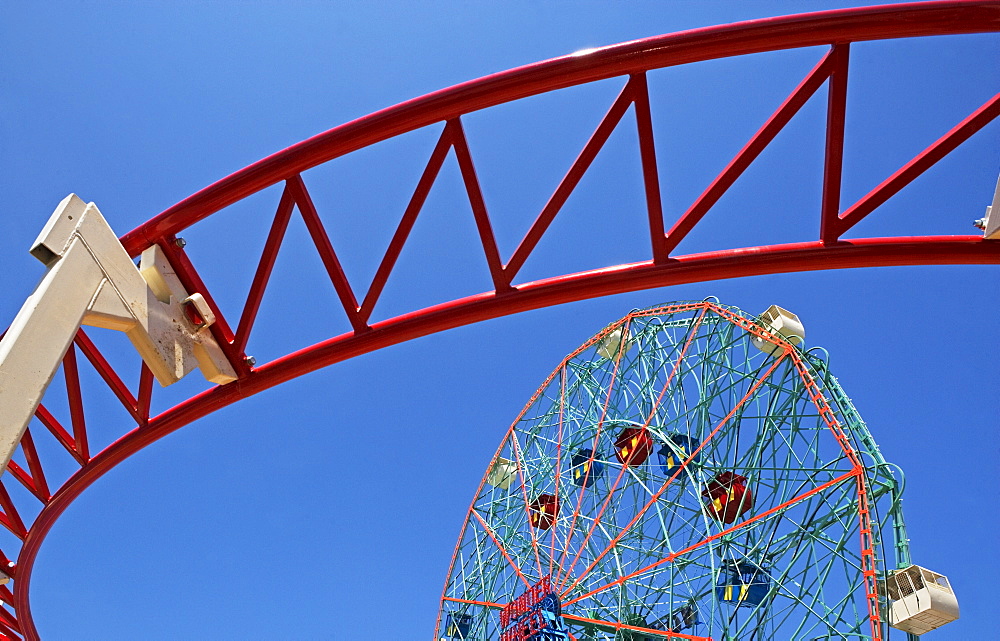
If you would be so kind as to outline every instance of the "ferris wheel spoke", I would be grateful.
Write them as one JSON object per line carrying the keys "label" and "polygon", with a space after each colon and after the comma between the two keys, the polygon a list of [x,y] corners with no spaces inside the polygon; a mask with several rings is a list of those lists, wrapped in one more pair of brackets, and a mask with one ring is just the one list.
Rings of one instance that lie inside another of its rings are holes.
{"label": "ferris wheel spoke", "polygon": [[[567,601],[566,605],[573,604],[598,593],[615,587],[627,581],[643,575],[667,563],[671,563],[680,558],[726,535],[748,527],[794,504],[837,484],[853,479],[857,474],[852,471],[810,490],[799,496],[743,522],[709,536],[696,543],[681,550],[670,554],[665,557],[631,573],[625,575],[613,581],[579,596]],[[574,589],[579,580],[568,589],[563,591],[563,595]]]}
{"label": "ferris wheel spoke", "polygon": [[[873,591],[881,534],[895,513],[876,513],[879,496],[895,502],[898,488],[853,407],[821,363],[731,309],[707,302],[674,307],[667,318],[650,311],[634,312],[607,327],[564,360],[539,389],[509,431],[495,461],[511,459],[517,482],[482,488],[474,502],[468,536],[453,567],[446,596],[486,604],[503,604],[547,573],[561,598],[564,619],[575,638],[609,641],[614,638],[739,638],[745,641],[795,640],[863,635],[870,624],[876,640],[879,614],[865,594]],[[476,614],[468,623],[477,640],[499,635],[495,609],[475,603],[448,602]],[[640,462],[622,451],[642,452]]]}
{"label": "ferris wheel spoke", "polygon": [[445,597],[442,599],[449,602],[473,605],[477,605],[497,610],[503,608],[503,604],[491,602],[480,601],[450,597]]}
{"label": "ferris wheel spoke", "polygon": [[[571,573],[575,560],[568,568],[563,565],[571,545],[577,522],[588,486],[588,480],[586,477],[578,493],[577,503],[572,515],[570,525],[566,534],[564,548],[558,562],[560,577],[553,577],[553,583],[558,589]],[[597,422],[586,474],[590,474],[598,448],[599,440],[614,390],[620,363],[621,350],[624,346],[626,341],[622,340],[619,346],[618,354],[619,358],[615,359],[607,389],[601,408],[601,412]],[[631,316],[627,316],[620,325],[623,335],[627,337],[631,322]],[[586,545],[589,536],[584,539],[581,548]],[[609,493],[609,498],[614,492],[614,485]],[[594,523],[600,520],[599,514]]]}
{"label": "ferris wheel spoke", "polygon": [[[706,437],[704,441],[695,449],[684,463],[688,464],[727,423],[752,396],[753,394],[775,370],[783,358],[779,357],[753,384],[743,397]],[[577,578],[575,582],[563,590],[563,593],[567,593],[573,589],[580,580],[580,577],[585,576],[596,564],[606,554],[620,541],[622,535],[630,529],[662,494],[674,479],[681,473],[679,469],[671,477],[639,511],[629,522],[618,536],[613,539],[608,545]],[[597,518],[598,522],[612,494],[610,494]],[[579,558],[579,554],[567,571],[571,572]],[[621,471],[615,484],[612,488],[613,491],[622,475]],[[683,352],[678,360],[677,367],[683,357]],[[713,539],[708,538],[703,543]],[[668,378],[667,386],[671,379]],[[623,467],[623,471],[627,468]]]}
{"label": "ferris wheel spoke", "polygon": [[[566,570],[561,581],[557,584],[564,593],[570,591],[576,583],[572,584],[569,588],[565,588],[574,568],[579,561],[581,552],[587,545],[608,506],[612,500],[625,472],[630,466],[624,462],[616,478],[583,541],[577,554]],[[663,398],[669,388],[676,374],[684,360],[685,355],[693,342],[706,311],[702,309],[688,333],[687,338],[677,357],[660,393],[651,411],[642,425],[643,430],[647,427],[655,414],[656,407]],[[586,575],[593,567],[615,544],[614,539],[607,547],[580,576]],[[607,402],[602,415],[601,425],[607,413]],[[613,388],[609,386],[608,395],[609,402]],[[577,511],[582,501],[583,495],[581,491]],[[623,532],[627,530],[634,522],[624,528]],[[626,322],[625,328],[627,336],[628,325]],[[624,348],[625,341],[621,341]],[[597,440],[595,435],[595,448]],[[571,535],[573,530],[571,526]]]}
{"label": "ferris wheel spoke", "polygon": [[511,448],[513,451],[521,488],[521,493],[523,500],[523,512],[528,518],[524,519],[527,523],[531,546],[534,556],[539,578],[543,573],[543,566],[539,550],[537,529],[531,519],[532,505],[532,500],[528,494],[528,484],[526,481],[526,465],[522,449],[518,440],[516,431],[510,433]]}
{"label": "ferris wheel spoke", "polygon": [[524,584],[526,587],[530,587],[531,583],[523,573],[520,568],[519,564],[515,562],[506,549],[500,542],[496,535],[483,518],[477,512],[473,511],[473,515],[475,516],[483,530],[490,538],[500,551],[507,562]]}
{"label": "ferris wheel spoke", "polygon": [[690,635],[638,626],[625,624],[615,621],[590,618],[564,613],[563,618],[571,624],[577,624],[584,630],[598,630],[614,634],[620,631],[625,632],[641,633],[649,639],[671,639],[693,641],[713,641],[710,638]]}
{"label": "ferris wheel spoke", "polygon": [[[563,439],[565,412],[566,370],[563,366],[559,374],[560,389],[559,402],[558,433],[556,445],[556,462],[554,478],[555,480],[555,494],[557,500],[561,497],[559,484],[562,476],[563,448]],[[551,534],[548,572],[548,576],[552,576],[554,572],[554,562],[557,552],[556,534],[558,527],[551,527]]]}

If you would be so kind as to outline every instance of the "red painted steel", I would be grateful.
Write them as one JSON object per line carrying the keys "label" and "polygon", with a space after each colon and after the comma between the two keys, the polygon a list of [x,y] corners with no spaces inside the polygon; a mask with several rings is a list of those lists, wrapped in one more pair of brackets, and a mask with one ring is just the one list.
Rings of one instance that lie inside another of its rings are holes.
{"label": "red painted steel", "polygon": [[158,244],[166,255],[178,278],[183,285],[186,291],[201,293],[215,316],[217,320],[209,329],[236,370],[237,374],[241,376],[249,373],[250,368],[244,361],[242,354],[236,351],[234,345],[234,334],[226,318],[222,313],[210,291],[200,277],[183,248],[183,244],[174,235],[161,240]]}
{"label": "red painted steel", "polygon": [[456,118],[448,123],[453,130],[452,138],[456,156],[470,202],[493,283],[496,291],[503,291],[510,288],[510,278],[505,274],[481,189],[475,170],[465,134],[460,121]]}
{"label": "red painted steel", "polygon": [[613,104],[606,115],[548,201],[504,268],[510,273],[511,280],[520,269],[573,191],[632,103],[634,91],[634,83],[630,80]]}
{"label": "red painted steel", "polygon": [[360,310],[361,317],[367,322],[409,235],[418,215],[443,164],[450,147],[452,129],[449,123],[445,128],[432,154],[381,262]]}
{"label": "red painted steel", "polygon": [[977,236],[870,239],[842,242],[828,246],[817,241],[762,248],[737,249],[675,258],[661,267],[649,261],[549,279],[519,286],[514,294],[483,293],[374,324],[370,332],[341,335],[269,363],[226,386],[212,388],[151,419],[147,426],[130,431],[98,454],[64,483],[32,524],[18,558],[18,566],[26,569],[16,586],[17,612],[24,626],[26,639],[38,639],[30,613],[28,594],[32,566],[45,536],[65,509],[88,486],[137,451],[197,419],[237,401],[333,363],[422,336],[476,322],[568,302],[629,291],[716,279],[813,270],[874,266],[1000,263],[1000,243],[985,242]]}
{"label": "red painted steel", "polygon": [[288,180],[287,185],[318,251],[325,268],[355,331],[363,331],[367,329],[367,325],[358,314],[358,306],[356,298],[317,211],[301,177],[297,175]]}
{"label": "red painted steel", "polygon": [[838,236],[843,234],[887,200],[984,126],[1000,115],[1000,93],[998,93],[968,117],[918,155],[842,214],[836,224]]}
{"label": "red painted steel", "polygon": [[[112,391],[129,412],[137,421],[139,420],[138,403],[125,384],[107,361],[101,354],[86,333],[81,329],[77,334],[74,342],[78,346]],[[86,459],[88,455],[85,439],[76,445],[84,444],[81,451]]]}
{"label": "red painted steel", "polygon": [[23,540],[27,537],[28,532],[18,511],[14,505],[6,488],[1,482],[0,484],[0,506],[4,510],[0,515],[0,523],[14,534],[14,535]]}
{"label": "red painted steel", "polygon": [[194,223],[250,195],[332,159],[410,131],[496,105],[555,90],[614,77],[700,61],[763,52],[836,43],[953,34],[993,32],[1000,30],[1000,5],[994,0],[927,2],[830,11],[759,20],[698,29],[604,47],[584,55],[570,55],[521,67],[444,89],[361,118],[304,141],[245,168],[178,203],[121,239],[132,256],[161,238],[174,235]]}
{"label": "red painted steel", "polygon": [[153,374],[147,365],[143,363],[141,368],[140,377],[138,398],[136,407],[137,409],[137,421],[140,426],[147,424],[149,419],[150,404],[153,386],[154,378]]}
{"label": "red painted steel", "polygon": [[822,85],[830,75],[832,64],[832,51],[825,55],[822,59],[730,162],[716,178],[677,221],[667,234],[666,243],[667,252],[671,252],[718,201],[791,119]]}
{"label": "red painted steel", "polygon": [[65,429],[44,406],[40,404],[35,415],[39,420],[53,435],[57,440],[77,461],[81,466],[86,464],[87,460],[81,453],[76,450],[75,444],[73,439]]}
{"label": "red painted steel", "polygon": [[73,432],[75,449],[86,459],[89,455],[89,442],[87,437],[85,416],[74,344],[67,351],[63,361],[63,369]]}
{"label": "red painted steel", "polygon": [[[132,256],[159,243],[187,290],[201,293],[218,319],[210,330],[239,374],[237,382],[214,387],[154,417],[148,417],[154,379],[146,366],[139,371],[138,392],[134,395],[83,332],[75,343],[136,421],[136,427],[90,458],[74,347],[64,361],[72,435],[41,405],[36,416],[81,466],[49,497],[46,476],[29,435],[22,444],[30,473],[12,463],[12,477],[24,483],[44,505],[30,527],[26,527],[0,478],[0,523],[24,541],[16,564],[4,570],[17,577],[13,594],[0,585],[0,601],[15,607],[18,616],[0,614],[0,623],[29,640],[38,640],[29,602],[31,570],[40,547],[54,522],[84,489],[129,456],[175,430],[222,407],[302,375],[358,355],[446,329],[557,304],[655,287],[764,274],[871,266],[1000,263],[1000,244],[974,236],[937,236],[840,240],[843,234],[915,178],[1000,114],[999,93],[847,210],[839,212],[849,43],[880,39],[1000,31],[1000,3],[996,0],[920,3],[814,13],[700,29],[631,42],[533,64],[452,87],[355,120],[272,155],[200,191],[121,238]],[[830,50],[702,194],[665,235],[646,72],[653,69],[730,56],[825,44]],[[506,265],[501,258],[460,117],[468,113],[545,92],[613,77],[627,77],[626,85]],[[811,97],[829,81],[826,161],[818,240],[675,256],[669,254]],[[445,125],[360,307],[301,176],[303,171],[361,148],[437,122]],[[630,106],[635,112],[652,259],[514,285],[513,279]],[[371,314],[448,153],[454,149],[495,290],[372,323]],[[244,352],[294,209],[302,216],[353,330],[253,369]],[[282,181],[285,186],[235,333],[176,237],[184,229],[235,202]]]}
{"label": "red painted steel", "polygon": [[841,191],[848,77],[849,44],[840,44],[834,46],[830,54],[832,64],[828,97],[826,148],[821,205],[820,237],[823,242],[834,242],[838,236],[835,230],[835,224],[839,216]]}
{"label": "red painted steel", "polygon": [[245,351],[248,339],[262,300],[265,288],[269,280],[294,207],[294,202],[287,186],[282,194],[275,217],[268,235],[261,258],[250,289],[235,335],[234,348],[241,353]]}
{"label": "red painted steel", "polygon": [[43,503],[47,502],[51,495],[31,433],[30,428],[25,431],[21,439],[20,444],[30,471],[31,477],[31,487],[28,489],[40,499]]}

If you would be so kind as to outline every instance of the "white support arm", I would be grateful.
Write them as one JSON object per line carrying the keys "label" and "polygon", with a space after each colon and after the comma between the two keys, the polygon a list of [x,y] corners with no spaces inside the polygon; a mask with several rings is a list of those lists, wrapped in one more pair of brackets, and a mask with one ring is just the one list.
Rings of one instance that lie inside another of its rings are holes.
{"label": "white support arm", "polygon": [[[47,265],[48,271],[20,310],[0,344],[0,469],[2,473],[81,324],[124,331],[161,385],[172,384],[197,367],[210,382],[223,384],[236,380],[236,373],[207,328],[216,320],[200,294],[188,295],[158,245],[142,253],[140,268],[136,267],[95,205],[71,194],[60,203],[30,250],[33,255]],[[185,306],[191,306],[203,322],[196,325],[185,313]]]}
{"label": "white support arm", "polygon": [[987,207],[985,216],[982,220],[985,239],[991,239],[996,240],[1000,239],[1000,177],[998,180],[993,200],[991,205]]}

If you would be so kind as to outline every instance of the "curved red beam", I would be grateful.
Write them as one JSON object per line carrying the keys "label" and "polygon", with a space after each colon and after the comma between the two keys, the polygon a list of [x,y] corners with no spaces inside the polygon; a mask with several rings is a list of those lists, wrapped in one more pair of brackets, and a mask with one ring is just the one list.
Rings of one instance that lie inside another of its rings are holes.
{"label": "curved red beam", "polygon": [[[21,636],[33,641],[39,638],[31,616],[29,594],[32,568],[41,545],[55,521],[82,491],[126,458],[164,436],[216,410],[319,368],[414,338],[476,322],[549,306],[607,295],[678,284],[777,273],[858,267],[945,264],[1000,264],[1000,243],[972,235],[811,242],[710,252],[623,265],[550,278],[468,297],[396,317],[322,342],[252,370],[244,368],[237,382],[208,390],[147,421],[92,458],[57,490],[31,525],[17,559],[14,601]],[[775,50],[893,38],[1000,31],[1000,1],[961,1],[930,2],[841,10],[761,20],[700,29],[621,44],[529,65],[469,82],[377,112],[318,135],[260,161],[200,191],[122,237],[127,250],[134,256],[154,243],[172,239],[177,233],[227,206],[280,181],[294,181],[305,170],[388,138],[485,108],[561,88],[697,61]],[[950,152],[946,145],[924,152],[929,159]],[[984,117],[994,118],[998,98],[993,98]],[[913,171],[922,170],[915,160]]]}
{"label": "curved red beam", "polygon": [[1000,242],[990,242],[976,236],[947,236],[857,240],[825,245],[819,241],[721,251],[684,256],[659,265],[649,261],[589,271],[527,283],[507,292],[479,294],[422,310],[372,325],[371,332],[342,334],[269,363],[228,385],[213,388],[151,419],[146,426],[132,430],[91,459],[58,490],[33,523],[18,557],[16,606],[26,639],[38,639],[30,613],[29,588],[32,567],[43,540],[59,516],[87,487],[128,457],[176,430],[216,410],[310,372],[359,355],[447,329],[553,305],[644,289],[697,282],[779,273],[862,267],[949,264],[1000,264]]}
{"label": "curved red beam", "polygon": [[359,118],[299,143],[236,172],[176,204],[121,238],[126,250],[134,256],[163,237],[171,236],[241,199],[320,164],[403,133],[489,107],[551,91],[605,79],[682,64],[776,50],[872,40],[1000,31],[1000,4],[993,0],[927,2],[846,9],[765,19],[697,29],[614,45],[535,63],[450,87]]}

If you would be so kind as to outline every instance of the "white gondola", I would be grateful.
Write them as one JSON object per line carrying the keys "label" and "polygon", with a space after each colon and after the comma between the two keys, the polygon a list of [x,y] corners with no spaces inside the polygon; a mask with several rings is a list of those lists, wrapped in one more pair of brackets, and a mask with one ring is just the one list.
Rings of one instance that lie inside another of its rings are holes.
{"label": "white gondola", "polygon": [[626,340],[625,351],[629,350],[628,339],[623,327],[619,327],[609,333],[600,340],[597,346],[597,354],[601,357],[609,360],[613,360],[617,358],[621,349],[622,340]]}
{"label": "white gondola", "polygon": [[487,482],[495,487],[505,490],[509,488],[517,474],[517,467],[515,463],[502,457],[498,457],[490,471],[487,477]]}
{"label": "white gondola", "polygon": [[959,618],[959,608],[957,599],[946,577],[916,565],[912,565],[904,569],[897,570],[887,578],[884,584],[884,593],[888,600],[888,611],[889,624],[894,628],[916,635],[920,635],[933,630]]}
{"label": "white gondola", "polygon": [[[798,346],[804,341],[805,333],[803,324],[796,315],[776,305],[772,305],[761,315],[760,320],[768,330],[781,336],[793,345]],[[754,336],[752,340],[753,345],[762,351],[770,355],[782,350],[779,346],[767,340]]]}

